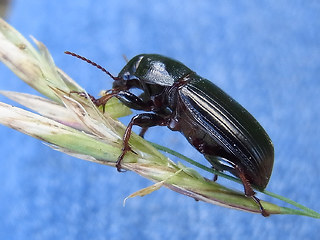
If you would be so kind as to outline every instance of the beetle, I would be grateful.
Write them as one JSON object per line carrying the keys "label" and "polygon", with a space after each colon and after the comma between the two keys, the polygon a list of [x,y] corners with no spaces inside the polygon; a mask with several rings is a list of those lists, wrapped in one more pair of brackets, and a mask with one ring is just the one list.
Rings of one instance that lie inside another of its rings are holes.
{"label": "beetle", "polygon": [[[96,66],[106,73],[114,80],[112,89],[105,95],[98,99],[90,96],[94,103],[98,106],[104,105],[112,97],[116,97],[128,107],[137,110],[141,110],[145,112],[134,116],[128,124],[123,137],[123,148],[116,164],[117,169],[121,172],[121,162],[127,152],[131,150],[128,142],[130,137],[133,125],[139,125],[142,129],[140,134],[142,138],[149,127],[158,126],[166,126],[173,131],[181,132],[192,146],[196,148],[210,163],[215,170],[222,171],[227,171],[240,179],[244,187],[244,192],[247,197],[251,197],[259,206],[262,216],[269,215],[255,195],[252,185],[261,191],[265,189],[269,181],[272,171],[274,159],[274,147],[267,133],[254,117],[242,106],[217,86],[208,80],[200,76],[180,62],[158,54],[141,54],[134,57],[127,63],[116,77],[99,65],[75,53],[65,52]],[[142,93],[136,96],[131,90],[139,89]]]}

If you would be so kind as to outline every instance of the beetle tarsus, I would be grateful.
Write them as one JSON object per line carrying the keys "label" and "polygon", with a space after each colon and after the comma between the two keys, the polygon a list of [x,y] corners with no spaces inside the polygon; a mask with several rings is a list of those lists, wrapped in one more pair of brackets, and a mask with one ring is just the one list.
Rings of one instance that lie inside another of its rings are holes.
{"label": "beetle tarsus", "polygon": [[83,97],[87,99],[89,97],[90,99],[96,107],[98,107],[102,106],[103,110],[102,108],[103,114],[105,111],[105,106],[108,101],[117,93],[114,92],[108,93],[97,99],[91,95],[87,93],[84,92],[72,91],[69,93],[75,93],[79,95],[81,97]]}
{"label": "beetle tarsus", "polygon": [[70,94],[74,93],[80,96],[81,97],[83,97],[87,99],[89,97],[92,102],[95,103],[96,99],[91,95],[85,92],[74,91],[70,91]]}
{"label": "beetle tarsus", "polygon": [[271,215],[263,208],[263,207],[260,201],[260,199],[259,199],[255,196],[251,196],[252,199],[259,205],[260,211],[262,215],[262,216],[267,217]]}
{"label": "beetle tarsus", "polygon": [[121,163],[123,158],[122,159],[118,159],[115,166],[116,167],[118,172],[124,172],[127,170],[122,169]]}
{"label": "beetle tarsus", "polygon": [[128,151],[131,151],[135,153],[136,152],[132,151],[131,147],[129,146],[128,141],[125,145],[125,142],[121,152],[120,156],[119,156],[115,166],[116,166],[118,172],[124,172],[126,171],[122,169],[121,162],[122,162],[125,155]]}
{"label": "beetle tarsus", "polygon": [[214,174],[213,179],[214,182],[216,182],[218,178],[218,175],[216,174]]}

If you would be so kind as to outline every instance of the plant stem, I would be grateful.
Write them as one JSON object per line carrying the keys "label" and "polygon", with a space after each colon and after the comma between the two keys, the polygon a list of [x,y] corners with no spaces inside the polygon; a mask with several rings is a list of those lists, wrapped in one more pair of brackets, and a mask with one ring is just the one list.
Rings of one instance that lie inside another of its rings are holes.
{"label": "plant stem", "polygon": [[[264,194],[280,200],[298,208],[300,209],[295,209],[283,207],[282,208],[283,213],[288,214],[302,215],[320,219],[320,214],[317,212],[298,203],[290,199],[266,190],[262,191],[259,190],[255,188],[257,192],[258,191]],[[201,169],[232,181],[241,184],[240,180],[232,176],[223,173],[203,165],[203,164],[197,162],[173,150],[158,144],[149,142],[152,146],[161,151],[168,153],[181,159]]]}

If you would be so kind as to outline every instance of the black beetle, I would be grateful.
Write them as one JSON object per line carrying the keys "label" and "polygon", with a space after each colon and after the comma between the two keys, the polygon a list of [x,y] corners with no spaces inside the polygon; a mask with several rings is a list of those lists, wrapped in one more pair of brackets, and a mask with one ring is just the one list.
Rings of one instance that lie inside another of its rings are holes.
{"label": "black beetle", "polygon": [[[126,152],[131,149],[128,143],[133,125],[142,127],[141,135],[142,137],[148,128],[154,126],[166,126],[171,130],[181,132],[186,138],[198,151],[202,153],[215,169],[219,171],[227,171],[239,178],[243,183],[245,195],[252,198],[259,206],[263,216],[269,215],[264,209],[252,188],[251,184],[260,190],[264,190],[269,181],[273,167],[274,155],[273,145],[267,133],[248,111],[218,87],[206,79],[201,77],[180,62],[157,54],[144,54],[138,55],[131,59],[120,72],[116,78],[102,67],[85,58],[73,53],[65,52],[82,59],[96,66],[104,71],[114,80],[112,89],[105,95],[98,99],[91,98],[97,106],[105,105],[112,96],[116,97],[127,106],[133,109],[147,111],[133,117],[128,125],[123,138],[123,148],[116,165],[118,170],[121,171],[121,162]],[[129,91],[133,89],[140,89],[142,93],[137,96]]]}

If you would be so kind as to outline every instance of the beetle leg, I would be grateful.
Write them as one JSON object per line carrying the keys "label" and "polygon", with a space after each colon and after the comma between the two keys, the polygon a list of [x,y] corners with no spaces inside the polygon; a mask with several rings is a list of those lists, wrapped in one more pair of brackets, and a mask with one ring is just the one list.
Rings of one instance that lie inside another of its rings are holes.
{"label": "beetle leg", "polygon": [[101,97],[97,99],[91,95],[87,93],[84,92],[72,91],[69,93],[75,93],[79,95],[81,97],[87,98],[89,97],[90,99],[97,107],[102,106],[103,106],[103,112],[105,112],[105,106],[108,100],[114,96],[115,94],[116,96],[116,92],[112,92],[104,95]]}
{"label": "beetle leg", "polygon": [[118,171],[121,171],[121,163],[126,153],[131,150],[130,146],[129,145],[129,141],[131,134],[133,125],[136,125],[141,127],[144,129],[146,129],[153,126],[166,126],[168,121],[168,120],[156,114],[150,113],[143,113],[137,115],[133,117],[127,127],[123,136],[123,145],[121,154],[118,159],[116,163],[116,167]]}
{"label": "beetle leg", "polygon": [[216,182],[218,178],[218,175],[216,174],[214,174],[213,179],[214,182]]}
{"label": "beetle leg", "polygon": [[103,95],[103,96],[99,98],[92,102],[98,107],[101,106],[103,107],[103,114],[105,111],[105,106],[109,99],[110,99],[116,94],[114,93],[108,93],[110,94]]}
{"label": "beetle leg", "polygon": [[151,111],[153,104],[152,102],[147,102],[145,101],[141,98],[128,91],[124,90],[121,90],[115,94],[115,98],[116,97],[121,101],[128,107],[132,109],[139,110],[147,111]]}
{"label": "beetle leg", "polygon": [[70,91],[70,95],[71,93],[75,93],[79,95],[80,97],[84,97],[85,98],[89,97],[92,102],[95,102],[96,100],[93,96],[87,93],[83,92],[74,91]]}
{"label": "beetle leg", "polygon": [[[148,102],[143,101],[143,100],[141,97],[137,96],[132,93],[128,91],[120,91],[114,96],[117,97],[120,101],[125,102],[126,106],[127,106],[132,109],[139,110],[147,111],[151,111],[153,104]],[[143,139],[144,137],[144,136],[149,127],[145,127],[143,126],[139,134]]]}
{"label": "beetle leg", "polygon": [[260,209],[261,213],[264,217],[266,217],[270,215],[263,207],[260,201],[255,195],[255,193],[251,185],[246,177],[244,173],[239,166],[235,165],[235,168],[241,181],[242,181],[244,188],[245,196],[252,198],[258,205]]}
{"label": "beetle leg", "polygon": [[149,127],[142,127],[142,128],[139,134],[140,137],[144,138],[144,136]]}
{"label": "beetle leg", "polygon": [[255,196],[251,196],[251,197],[258,205],[260,209],[262,216],[267,217],[271,215],[263,208],[263,207],[260,201],[260,199],[259,199]]}
{"label": "beetle leg", "polygon": [[141,98],[126,90],[112,89],[108,91],[108,93],[97,99],[95,98],[91,95],[84,92],[71,91],[71,93],[77,93],[79,96],[87,98],[87,96],[89,96],[90,100],[98,107],[103,105],[103,112],[105,112],[105,106],[108,101],[113,97],[117,98],[124,103],[128,107],[136,110],[151,111],[152,107],[153,106],[151,102],[146,102],[141,99]]}

